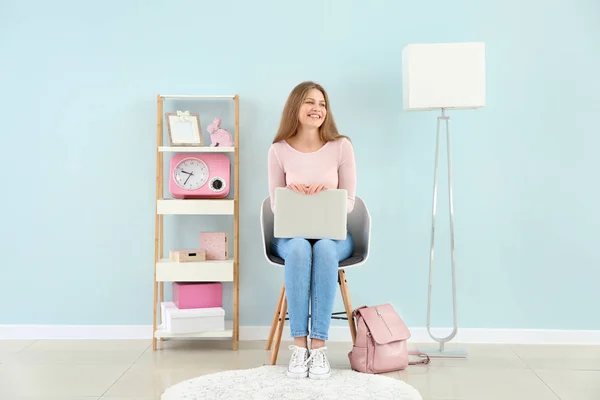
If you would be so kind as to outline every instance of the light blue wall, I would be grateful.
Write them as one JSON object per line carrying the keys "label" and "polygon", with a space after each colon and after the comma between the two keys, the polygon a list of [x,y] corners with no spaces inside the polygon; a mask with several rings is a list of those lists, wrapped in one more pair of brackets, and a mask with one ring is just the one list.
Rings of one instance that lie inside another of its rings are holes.
{"label": "light blue wall", "polygon": [[[98,1],[12,1],[0,5],[0,107],[2,111],[0,173],[2,185],[1,212],[0,324],[150,324],[153,288],[155,97],[157,93],[238,93],[241,98],[241,324],[269,325],[283,273],[265,263],[260,249],[259,204],[267,194],[266,157],[285,99],[294,85],[305,79],[318,80],[329,90],[333,111],[342,132],[353,138],[358,166],[358,194],[368,202],[373,218],[372,257],[368,266],[348,273],[354,306],[392,301],[411,327],[425,325],[430,220],[436,113],[409,113],[402,111],[401,50],[409,42],[485,41],[487,45],[487,106],[482,110],[452,113],[456,238],[461,326],[487,328],[600,329],[600,320],[586,309],[598,304],[599,263],[597,229],[600,223],[597,150],[600,145],[597,119],[600,114],[600,4],[595,0],[555,1],[340,1]],[[451,325],[446,196],[441,197],[434,324]],[[192,246],[201,228],[227,229],[226,220],[166,216],[168,245]],[[211,109],[203,115],[203,130],[212,116],[223,115],[231,129],[231,110]]]}

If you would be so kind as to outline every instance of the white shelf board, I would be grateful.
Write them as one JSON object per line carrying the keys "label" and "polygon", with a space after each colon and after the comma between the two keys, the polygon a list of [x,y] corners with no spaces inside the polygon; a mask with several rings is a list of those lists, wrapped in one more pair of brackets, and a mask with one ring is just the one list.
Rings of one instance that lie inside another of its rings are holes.
{"label": "white shelf board", "polygon": [[161,146],[158,148],[159,152],[174,152],[207,153],[214,153],[235,152],[235,147],[221,147],[199,146]]}
{"label": "white shelf board", "polygon": [[155,333],[156,338],[233,338],[233,329],[226,329],[222,331],[196,332],[192,333],[187,333],[175,334],[167,332],[163,327],[163,325],[159,325]]}
{"label": "white shelf board", "polygon": [[175,94],[166,94],[162,95],[158,95],[162,98],[184,98],[205,99],[213,99],[224,98],[231,99],[235,98],[236,95],[197,95],[183,94],[179,95]]}
{"label": "white shelf board", "polygon": [[167,259],[163,259],[158,261],[156,265],[156,281],[161,282],[233,282],[233,270],[234,263],[233,259],[225,260],[210,260],[194,262],[178,262]]}
{"label": "white shelf board", "polygon": [[234,215],[234,199],[159,199],[157,202],[157,214],[198,215]]}

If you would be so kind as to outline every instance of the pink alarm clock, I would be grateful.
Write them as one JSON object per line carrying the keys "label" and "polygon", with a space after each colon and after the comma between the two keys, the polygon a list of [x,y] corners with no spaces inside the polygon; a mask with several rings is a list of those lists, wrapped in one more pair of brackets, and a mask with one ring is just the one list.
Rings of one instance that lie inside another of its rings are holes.
{"label": "pink alarm clock", "polygon": [[175,198],[181,199],[224,198],[229,194],[230,168],[230,161],[228,156],[224,154],[200,153],[178,153],[173,156],[170,163],[170,169],[169,190],[171,195]]}

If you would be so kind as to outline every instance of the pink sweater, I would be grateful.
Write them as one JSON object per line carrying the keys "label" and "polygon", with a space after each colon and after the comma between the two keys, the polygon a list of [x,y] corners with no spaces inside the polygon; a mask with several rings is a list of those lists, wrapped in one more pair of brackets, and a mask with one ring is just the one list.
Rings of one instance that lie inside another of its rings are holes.
{"label": "pink sweater", "polygon": [[276,187],[284,187],[290,184],[322,184],[331,189],[346,189],[348,193],[347,212],[350,213],[354,207],[356,184],[356,171],[353,147],[349,139],[344,138],[328,142],[318,150],[310,153],[304,153],[295,149],[284,140],[271,145],[268,154],[268,169],[271,209],[274,210],[274,192]]}

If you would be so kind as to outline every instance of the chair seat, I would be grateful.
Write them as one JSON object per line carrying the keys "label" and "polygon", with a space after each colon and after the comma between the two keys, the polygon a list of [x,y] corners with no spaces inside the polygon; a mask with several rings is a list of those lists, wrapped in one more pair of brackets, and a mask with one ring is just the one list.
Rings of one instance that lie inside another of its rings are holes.
{"label": "chair seat", "polygon": [[[350,257],[341,261],[339,264],[339,267],[348,267],[361,262],[364,260],[364,255],[360,253],[355,253]],[[281,265],[284,265],[284,261],[282,258],[275,256],[271,254],[267,254],[268,257],[271,262]]]}

